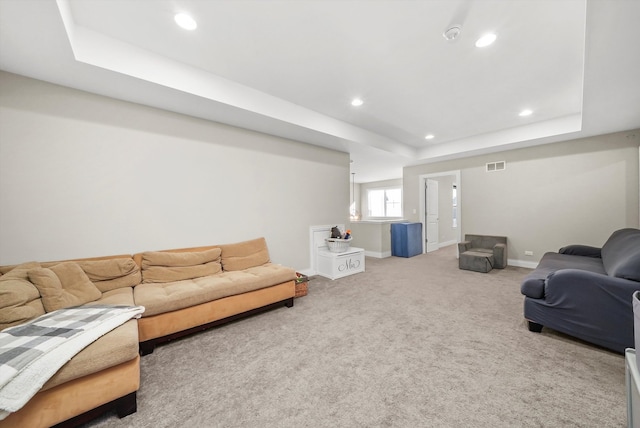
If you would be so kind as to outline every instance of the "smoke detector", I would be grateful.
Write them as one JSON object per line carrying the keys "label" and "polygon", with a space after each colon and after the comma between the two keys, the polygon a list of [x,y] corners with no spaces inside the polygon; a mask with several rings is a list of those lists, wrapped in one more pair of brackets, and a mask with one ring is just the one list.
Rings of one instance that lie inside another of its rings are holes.
{"label": "smoke detector", "polygon": [[461,31],[461,27],[456,25],[450,27],[443,32],[443,37],[448,41],[453,41],[460,35]]}

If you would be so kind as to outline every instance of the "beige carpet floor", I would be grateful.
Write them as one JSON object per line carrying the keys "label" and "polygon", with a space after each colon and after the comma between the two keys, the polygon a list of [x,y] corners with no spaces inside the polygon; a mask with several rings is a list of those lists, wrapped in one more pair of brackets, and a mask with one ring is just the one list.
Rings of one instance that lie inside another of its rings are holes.
{"label": "beige carpet floor", "polygon": [[621,427],[626,425],[625,357],[544,329],[541,335],[529,332],[522,317],[521,281],[529,269],[510,267],[485,274],[458,270],[454,246],[431,253],[410,258],[366,259],[366,272],[334,281],[316,276],[309,284],[309,295],[296,299],[294,308],[281,308],[163,345],[141,360],[142,384],[138,394],[138,412],[122,419],[110,413],[86,426],[96,427],[516,427]]}

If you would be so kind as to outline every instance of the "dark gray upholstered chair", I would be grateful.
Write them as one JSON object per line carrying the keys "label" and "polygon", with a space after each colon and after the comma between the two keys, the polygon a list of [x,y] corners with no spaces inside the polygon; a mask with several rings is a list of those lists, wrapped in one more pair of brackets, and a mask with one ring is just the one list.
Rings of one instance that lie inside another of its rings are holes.
{"label": "dark gray upholstered chair", "polygon": [[493,236],[465,234],[465,241],[458,243],[459,255],[459,268],[462,269],[485,273],[490,271],[494,268],[504,269],[507,264],[507,238],[500,236]]}

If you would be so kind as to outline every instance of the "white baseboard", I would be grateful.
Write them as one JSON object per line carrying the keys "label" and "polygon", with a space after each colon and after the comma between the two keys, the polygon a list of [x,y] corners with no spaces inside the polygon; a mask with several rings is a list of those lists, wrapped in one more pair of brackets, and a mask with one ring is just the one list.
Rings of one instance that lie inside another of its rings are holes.
{"label": "white baseboard", "polygon": [[391,257],[391,251],[379,252],[369,251],[365,250],[365,256],[369,257],[378,258],[384,258]]}
{"label": "white baseboard", "polygon": [[457,241],[455,240],[451,240],[449,241],[438,243],[438,247],[440,248],[443,248],[448,246],[457,244]]}
{"label": "white baseboard", "polygon": [[316,272],[312,269],[308,268],[310,269],[306,269],[300,270],[298,272],[306,276],[312,276],[316,275]]}
{"label": "white baseboard", "polygon": [[508,259],[507,264],[511,266],[529,268],[534,269],[538,266],[538,262],[527,261],[514,259]]}

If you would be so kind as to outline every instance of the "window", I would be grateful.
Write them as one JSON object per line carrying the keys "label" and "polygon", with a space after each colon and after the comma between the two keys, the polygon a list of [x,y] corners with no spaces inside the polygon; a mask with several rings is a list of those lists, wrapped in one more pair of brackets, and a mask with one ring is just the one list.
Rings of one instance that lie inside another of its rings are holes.
{"label": "window", "polygon": [[368,217],[402,217],[402,190],[399,186],[398,188],[373,189],[367,190],[368,212]]}
{"label": "window", "polygon": [[452,218],[453,218],[452,222],[452,226],[453,228],[457,228],[457,186],[454,184],[452,188],[452,203],[453,207],[452,212]]}

